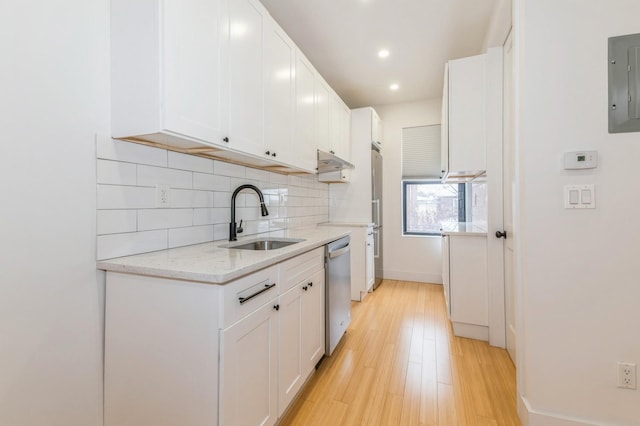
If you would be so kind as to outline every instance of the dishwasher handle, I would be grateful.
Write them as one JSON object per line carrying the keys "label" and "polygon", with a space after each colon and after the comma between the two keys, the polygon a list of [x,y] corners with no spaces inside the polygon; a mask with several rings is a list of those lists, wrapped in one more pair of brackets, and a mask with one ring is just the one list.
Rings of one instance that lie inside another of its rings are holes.
{"label": "dishwasher handle", "polygon": [[329,258],[332,259],[340,256],[350,251],[350,247],[348,242],[347,245],[342,248],[339,249],[334,251],[331,251],[327,254],[329,254]]}

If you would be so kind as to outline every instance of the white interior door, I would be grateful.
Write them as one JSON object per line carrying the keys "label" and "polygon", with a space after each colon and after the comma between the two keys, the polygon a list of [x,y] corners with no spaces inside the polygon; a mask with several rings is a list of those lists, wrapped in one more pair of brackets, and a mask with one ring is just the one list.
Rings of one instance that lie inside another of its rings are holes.
{"label": "white interior door", "polygon": [[506,348],[515,364],[516,360],[515,287],[515,239],[513,222],[513,196],[515,187],[514,158],[514,138],[513,61],[512,38],[510,34],[504,46],[504,105],[503,166],[503,191],[504,225],[507,237],[504,246],[504,274],[505,296],[506,330]]}

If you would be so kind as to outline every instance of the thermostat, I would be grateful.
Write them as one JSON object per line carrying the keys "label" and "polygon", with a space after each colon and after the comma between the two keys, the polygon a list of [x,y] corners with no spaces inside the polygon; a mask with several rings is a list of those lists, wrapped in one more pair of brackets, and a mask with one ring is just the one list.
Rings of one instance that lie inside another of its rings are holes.
{"label": "thermostat", "polygon": [[591,169],[597,167],[597,151],[577,151],[575,152],[566,152],[564,155],[564,169],[568,170],[581,169]]}

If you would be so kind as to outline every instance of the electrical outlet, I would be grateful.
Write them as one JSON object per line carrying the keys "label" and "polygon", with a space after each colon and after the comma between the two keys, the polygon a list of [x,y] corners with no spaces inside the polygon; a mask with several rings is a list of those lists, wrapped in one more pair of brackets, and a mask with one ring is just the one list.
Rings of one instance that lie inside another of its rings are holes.
{"label": "electrical outlet", "polygon": [[163,207],[169,207],[170,203],[170,186],[166,185],[156,185],[156,207],[160,208]]}
{"label": "electrical outlet", "polygon": [[623,362],[617,362],[618,370],[618,387],[628,389],[636,389],[636,364]]}

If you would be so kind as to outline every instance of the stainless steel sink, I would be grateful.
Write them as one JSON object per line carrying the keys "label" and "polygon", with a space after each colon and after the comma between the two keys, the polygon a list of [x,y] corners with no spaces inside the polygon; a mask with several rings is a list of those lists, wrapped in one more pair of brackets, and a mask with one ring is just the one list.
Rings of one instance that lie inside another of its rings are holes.
{"label": "stainless steel sink", "polygon": [[266,251],[279,249],[294,244],[304,241],[304,239],[278,238],[262,238],[264,239],[259,239],[242,242],[227,244],[220,247],[231,249],[252,250]]}

